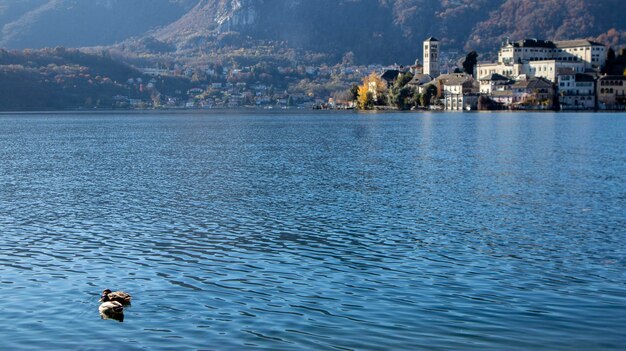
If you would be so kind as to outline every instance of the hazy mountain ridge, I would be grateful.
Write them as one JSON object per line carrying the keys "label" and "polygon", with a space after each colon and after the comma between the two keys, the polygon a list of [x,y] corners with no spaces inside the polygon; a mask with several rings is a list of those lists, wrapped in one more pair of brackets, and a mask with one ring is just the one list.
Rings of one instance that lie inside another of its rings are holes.
{"label": "hazy mountain ridge", "polygon": [[619,0],[547,0],[543,1],[519,0],[320,0],[313,1],[295,0],[25,0],[18,2],[11,0],[0,0],[0,46],[13,48],[66,46],[71,47],[108,45],[127,40],[126,48],[142,51],[142,45],[152,52],[178,52],[180,56],[187,57],[199,51],[250,49],[267,42],[279,42],[296,49],[321,53],[336,61],[348,52],[353,52],[357,62],[409,62],[421,55],[421,40],[432,35],[437,36],[446,49],[492,51],[507,37],[515,40],[527,37],[554,39],[597,38],[615,44],[626,39],[626,18],[620,15],[626,11],[626,2]]}
{"label": "hazy mountain ridge", "polygon": [[21,1],[9,0],[0,0],[0,46],[12,48],[35,48],[61,46],[76,47],[112,44],[136,36],[142,35],[149,30],[171,23],[186,13],[195,0],[25,0]]}

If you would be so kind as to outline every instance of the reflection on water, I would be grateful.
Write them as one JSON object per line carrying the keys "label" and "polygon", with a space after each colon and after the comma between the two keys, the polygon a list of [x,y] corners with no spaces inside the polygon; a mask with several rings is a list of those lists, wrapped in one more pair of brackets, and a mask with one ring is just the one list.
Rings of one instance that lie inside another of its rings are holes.
{"label": "reflection on water", "polygon": [[103,312],[101,311],[99,312],[101,319],[106,320],[110,320],[108,319],[114,320],[119,322],[123,322],[124,320],[124,314],[122,311],[121,313],[117,312]]}
{"label": "reflection on water", "polygon": [[[626,126],[622,115],[584,114],[384,114],[380,115],[326,114],[296,115],[8,115],[0,116],[0,314],[0,335],[6,348],[109,349],[112,332],[122,349],[237,349],[258,347],[266,349],[476,349],[620,349],[626,342],[625,218]],[[103,322],[97,312],[99,293],[108,285],[133,293],[133,307],[123,324]]]}

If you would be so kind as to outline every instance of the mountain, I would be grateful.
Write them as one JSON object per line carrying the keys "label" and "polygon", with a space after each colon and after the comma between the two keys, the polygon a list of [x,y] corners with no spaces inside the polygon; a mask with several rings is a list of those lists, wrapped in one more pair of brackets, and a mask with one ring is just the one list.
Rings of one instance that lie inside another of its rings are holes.
{"label": "mountain", "polygon": [[119,47],[129,55],[135,54],[164,55],[174,59],[192,60],[202,55],[245,55],[252,58],[259,55],[271,56],[274,49],[279,56],[300,56],[304,53],[319,60],[338,61],[347,53],[357,62],[411,62],[421,55],[421,42],[426,37],[435,36],[441,40],[443,47],[449,50],[491,52],[507,37],[514,40],[530,37],[551,39],[598,38],[614,45],[624,44],[626,36],[626,1],[619,0],[403,0],[71,0],[0,0],[0,46],[10,48],[67,46],[72,47],[108,45],[123,42]]}
{"label": "mountain", "polygon": [[112,44],[136,36],[142,35],[149,30],[175,21],[187,12],[195,2],[187,0],[0,0],[0,47],[17,48],[36,48],[61,46],[76,47]]}
{"label": "mountain", "polygon": [[329,54],[336,61],[348,52],[352,52],[358,62],[410,62],[421,55],[421,40],[433,35],[440,39],[444,48],[456,50],[492,52],[508,37],[514,40],[530,37],[553,39],[596,38],[612,30],[612,39],[615,44],[626,39],[626,17],[619,15],[626,12],[626,2],[619,0],[545,0],[540,2],[528,0],[320,0],[313,1],[300,0],[202,0],[179,20],[152,33],[157,40],[173,44],[181,51],[202,47],[213,50],[220,34],[234,32],[247,39],[283,41],[296,48]]}

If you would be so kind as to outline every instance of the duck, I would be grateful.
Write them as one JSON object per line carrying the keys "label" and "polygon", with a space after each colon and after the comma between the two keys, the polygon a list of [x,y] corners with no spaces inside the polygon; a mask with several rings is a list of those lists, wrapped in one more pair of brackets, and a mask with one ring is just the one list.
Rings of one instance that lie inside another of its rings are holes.
{"label": "duck", "polygon": [[125,318],[123,313],[124,309],[123,305],[119,302],[115,301],[108,301],[102,303],[99,308],[100,315],[102,319],[112,319],[117,320],[121,322]]}
{"label": "duck", "polygon": [[100,302],[117,302],[123,305],[127,305],[131,303],[132,298],[130,294],[120,291],[113,292],[109,289],[105,289],[102,294],[101,299],[100,297]]}

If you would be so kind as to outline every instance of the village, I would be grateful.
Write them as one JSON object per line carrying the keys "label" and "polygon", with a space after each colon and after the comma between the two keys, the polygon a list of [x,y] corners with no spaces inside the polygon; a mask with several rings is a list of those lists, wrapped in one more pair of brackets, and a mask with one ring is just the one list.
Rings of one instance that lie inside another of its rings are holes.
{"label": "village", "polygon": [[[365,78],[359,89],[358,99],[354,106],[361,109],[372,109],[405,108],[456,111],[483,110],[624,110],[626,106],[626,53],[622,50],[617,58],[613,50],[601,44],[588,40],[550,41],[529,39],[513,42],[506,40],[499,49],[496,62],[475,62],[464,66],[465,71],[459,68],[442,74],[440,42],[432,36],[423,42],[423,63],[416,61],[415,65],[407,67],[397,67]],[[473,53],[466,58],[466,62],[476,58],[477,54]]]}
{"label": "village", "polygon": [[[214,65],[202,68],[193,68],[177,66],[172,69],[154,68],[141,68],[145,78],[128,78],[129,94],[115,96],[116,107],[129,108],[216,109],[252,108],[259,109],[344,109],[469,111],[476,110],[624,110],[626,106],[626,53],[623,48],[618,55],[608,46],[589,40],[552,41],[533,39],[503,42],[493,62],[477,62],[478,53],[471,52],[462,63],[458,61],[458,52],[444,51],[438,39],[431,37],[423,42],[423,58],[410,65],[353,65],[349,56],[343,63],[332,66],[295,65],[291,67],[268,67],[264,65],[233,67]],[[157,91],[156,84],[162,76],[179,76],[189,79],[195,85],[188,89],[178,89],[172,94],[162,94]]]}

